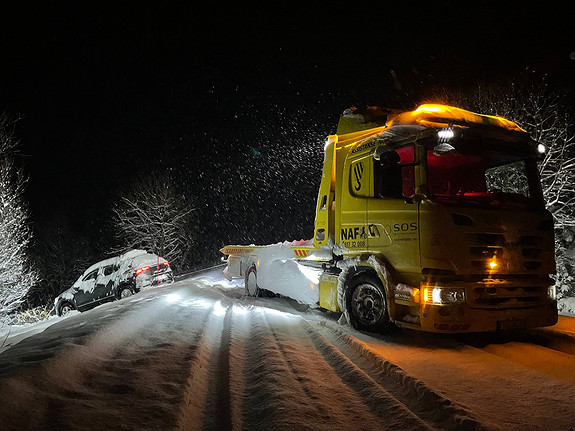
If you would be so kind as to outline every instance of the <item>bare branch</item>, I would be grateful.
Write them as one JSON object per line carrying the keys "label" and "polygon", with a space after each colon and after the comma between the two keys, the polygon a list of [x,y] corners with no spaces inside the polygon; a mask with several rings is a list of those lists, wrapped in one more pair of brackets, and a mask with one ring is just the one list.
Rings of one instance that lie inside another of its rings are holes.
{"label": "bare branch", "polygon": [[185,259],[191,247],[195,246],[195,236],[190,227],[191,217],[195,211],[176,190],[169,176],[162,174],[155,174],[142,178],[136,182],[129,191],[120,196],[120,201],[112,209],[117,238],[122,245],[121,250],[133,248],[141,248],[153,251],[169,260],[173,267],[180,268],[186,266]]}

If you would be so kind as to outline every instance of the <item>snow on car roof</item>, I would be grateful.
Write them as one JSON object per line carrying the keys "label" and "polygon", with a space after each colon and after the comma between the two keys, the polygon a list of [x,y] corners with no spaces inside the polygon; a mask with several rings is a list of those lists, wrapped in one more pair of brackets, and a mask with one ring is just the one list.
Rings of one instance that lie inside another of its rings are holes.
{"label": "snow on car roof", "polygon": [[120,259],[122,260],[132,258],[137,256],[140,255],[148,254],[147,251],[138,249],[134,249],[136,250],[131,250],[119,256]]}
{"label": "snow on car roof", "polygon": [[116,264],[118,262],[119,258],[118,256],[103,260],[92,265],[87,269],[84,271],[83,275],[88,273],[94,270],[95,269],[105,266],[112,265]]}
{"label": "snow on car roof", "polygon": [[[137,266],[150,265],[156,264],[158,261],[158,256],[154,254],[148,253],[147,253],[140,255],[136,256],[133,260],[133,266]],[[159,262],[162,263],[166,260],[165,259],[161,257],[159,257]]]}
{"label": "snow on car roof", "polygon": [[110,265],[114,265],[120,261],[121,261],[142,255],[146,255],[148,254],[145,250],[135,249],[136,250],[131,250],[121,255],[106,259],[93,264],[85,270],[80,278],[87,274],[95,269],[105,266]]}

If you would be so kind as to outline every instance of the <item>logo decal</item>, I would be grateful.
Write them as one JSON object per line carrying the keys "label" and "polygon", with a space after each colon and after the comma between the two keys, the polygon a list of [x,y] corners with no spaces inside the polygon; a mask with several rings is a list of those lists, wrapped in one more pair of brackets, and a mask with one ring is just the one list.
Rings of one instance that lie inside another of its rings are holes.
{"label": "logo decal", "polygon": [[355,181],[356,183],[354,187],[355,191],[359,192],[362,186],[361,181],[361,180],[363,176],[364,166],[363,167],[363,162],[360,162],[355,165],[354,166],[354,171]]}

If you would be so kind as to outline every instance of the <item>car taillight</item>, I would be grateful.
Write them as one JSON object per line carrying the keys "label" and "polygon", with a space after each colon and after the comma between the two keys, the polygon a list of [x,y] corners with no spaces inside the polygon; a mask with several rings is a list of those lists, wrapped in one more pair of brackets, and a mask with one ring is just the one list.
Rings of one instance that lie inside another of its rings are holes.
{"label": "car taillight", "polygon": [[140,268],[139,268],[135,270],[135,275],[137,275],[145,271],[149,270],[150,267],[149,266],[145,266]]}

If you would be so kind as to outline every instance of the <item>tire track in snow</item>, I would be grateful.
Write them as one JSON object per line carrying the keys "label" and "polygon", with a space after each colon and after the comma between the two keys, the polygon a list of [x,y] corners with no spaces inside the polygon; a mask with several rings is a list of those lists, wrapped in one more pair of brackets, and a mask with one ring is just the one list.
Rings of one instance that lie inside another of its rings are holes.
{"label": "tire track in snow", "polygon": [[[478,431],[488,429],[463,409],[455,405],[448,399],[435,392],[417,379],[407,374],[398,366],[377,355],[365,347],[358,341],[340,328],[330,328],[324,324],[318,327],[306,321],[310,337],[315,340],[318,350],[324,352],[327,361],[333,364],[334,368],[341,369],[347,368],[358,380],[351,379],[351,385],[359,388],[366,400],[372,399],[365,387],[356,383],[363,380],[379,387],[409,409],[409,411],[434,428],[450,430]],[[369,365],[363,364],[358,355],[376,368],[375,372],[369,369]],[[354,373],[354,367],[360,367],[358,371]]]}
{"label": "tire track in snow", "polygon": [[215,408],[215,429],[220,430],[232,430],[232,424],[230,394],[230,355],[231,331],[232,307],[228,305],[223,321],[223,327],[221,333],[221,342],[219,348],[219,355],[216,362],[217,372],[215,381],[215,385],[216,399],[214,404]]}
{"label": "tire track in snow", "polygon": [[347,391],[333,376],[321,374],[318,369],[326,370],[325,364],[317,362],[319,356],[307,336],[300,331],[295,331],[299,320],[293,316],[270,322],[265,309],[255,309],[244,321],[249,327],[244,326],[244,336],[248,336],[244,349],[245,354],[244,373],[244,391],[242,404],[243,428],[248,430],[291,429],[327,430],[340,429],[356,429],[358,423],[362,423],[361,429],[370,430],[386,429],[378,418],[365,411],[361,401]]}
{"label": "tire track in snow", "polygon": [[241,322],[241,335],[243,335],[242,357],[243,361],[242,368],[243,391],[241,405],[243,429],[252,430],[285,429],[288,422],[283,400],[287,395],[283,387],[279,352],[275,349],[265,325],[260,316],[261,312],[252,309]]}
{"label": "tire track in snow", "polygon": [[284,325],[278,325],[264,313],[263,318],[265,333],[267,337],[264,348],[268,350],[264,358],[268,358],[273,350],[275,359],[274,370],[276,376],[281,375],[279,382],[282,386],[269,388],[266,392],[272,395],[288,390],[287,396],[299,401],[297,408],[286,403],[278,409],[275,403],[270,403],[279,413],[283,410],[296,411],[299,417],[285,417],[273,424],[281,429],[303,427],[309,429],[387,429],[428,430],[433,428],[417,416],[368,377],[352,362],[340,353],[326,352],[325,346],[318,346],[309,329],[307,322],[300,318],[293,318],[288,328]]}
{"label": "tire track in snow", "polygon": [[[303,391],[306,394],[307,398],[313,399],[317,399],[317,397],[314,397],[313,390],[309,387],[309,383],[304,379],[300,375],[295,365],[293,360],[290,359],[290,353],[286,349],[280,339],[277,333],[273,328],[268,319],[264,315],[264,320],[282,356],[282,359],[289,369],[290,373],[293,375]],[[318,414],[323,414],[322,409],[318,408],[315,404],[311,406],[315,409]]]}
{"label": "tire track in snow", "polygon": [[186,401],[182,406],[179,422],[175,429],[180,430],[221,430],[244,429],[241,408],[242,399],[244,395],[244,385],[238,375],[243,378],[243,363],[246,334],[245,323],[239,322],[231,323],[234,318],[233,304],[222,305],[219,301],[212,310],[206,323],[205,336],[201,343],[202,353],[193,363],[186,391]]}
{"label": "tire track in snow", "polygon": [[386,418],[391,429],[405,429],[409,424],[409,429],[418,430],[425,430],[436,429],[429,422],[420,417],[401,400],[397,398],[368,372],[365,367],[357,363],[357,358],[352,359],[335,345],[320,334],[305,320],[301,325],[313,342],[317,350],[343,382],[362,399],[367,408],[380,418]]}
{"label": "tire track in snow", "polygon": [[548,340],[542,340],[540,336],[535,336],[530,332],[522,333],[498,334],[466,339],[462,337],[464,342],[470,347],[531,369],[551,376],[575,386],[575,352],[572,346],[561,344],[564,337],[558,337],[554,343]]}
{"label": "tire track in snow", "polygon": [[[99,327],[98,331],[86,337],[86,344],[72,344],[33,369],[27,368],[3,381],[0,390],[0,404],[4,406],[13,405],[12,409],[1,409],[2,429],[43,429],[47,430],[68,428],[79,429],[142,429],[142,423],[148,429],[162,429],[177,421],[179,404],[183,394],[180,388],[188,377],[188,363],[196,354],[196,346],[200,344],[201,332],[189,339],[186,335],[206,326],[199,323],[209,315],[208,311],[202,316],[197,307],[192,310],[173,304],[169,306],[144,307],[137,313],[127,313],[110,325]],[[166,315],[178,314],[180,318],[166,326]],[[18,394],[10,399],[10,392]]]}
{"label": "tire track in snow", "polygon": [[230,328],[229,360],[230,374],[229,379],[230,411],[232,423],[232,429],[237,430],[250,429],[245,426],[244,404],[248,393],[246,388],[247,380],[247,357],[248,353],[251,349],[251,332],[252,322],[250,317],[253,312],[253,306],[244,307],[239,305],[233,305],[232,310]]}
{"label": "tire track in snow", "polygon": [[[331,430],[338,429],[481,430],[485,427],[463,409],[390,362],[370,350],[345,329],[331,322],[312,322],[299,316],[249,304],[251,300],[225,297],[193,291],[181,296],[182,304],[163,301],[140,304],[121,314],[111,314],[105,322],[98,322],[80,338],[67,340],[65,346],[54,344],[55,355],[34,366],[17,370],[19,381],[8,376],[0,380],[0,405],[10,409],[12,392],[19,401],[13,417],[18,419],[18,428],[0,421],[0,429],[60,429],[75,423],[75,429],[223,429],[244,430],[296,429]],[[57,371],[64,366],[71,373],[68,378]]]}
{"label": "tire track in snow", "polygon": [[[115,355],[103,362],[101,367],[95,370],[86,381],[85,385],[97,394],[102,405],[93,415],[90,428],[99,421],[103,411],[110,412],[110,424],[128,429],[140,428],[143,422],[148,429],[163,429],[176,423],[179,417],[179,407],[186,393],[181,389],[189,377],[189,362],[194,363],[201,352],[205,335],[204,324],[209,316],[209,309],[199,313],[197,308],[188,309],[174,304],[161,309],[162,316],[156,315],[154,319],[117,350]],[[178,314],[179,319],[171,321],[164,316]],[[171,325],[165,325],[168,320]]]}
{"label": "tire track in snow", "polygon": [[183,390],[184,394],[179,413],[178,422],[174,429],[179,430],[199,430],[207,427],[213,427],[213,421],[215,417],[214,400],[218,393],[213,390],[214,373],[218,370],[213,371],[214,356],[218,356],[218,344],[222,330],[220,317],[214,314],[215,302],[209,309],[202,323],[201,335],[197,340],[197,348],[195,354],[189,361],[188,377]]}
{"label": "tire track in snow", "polygon": [[575,386],[575,356],[571,354],[558,351],[554,349],[535,344],[512,341],[501,344],[495,343],[480,347],[473,345],[469,345],[469,348],[474,348],[486,354],[492,355],[520,366],[528,368],[534,371],[548,375]]}

